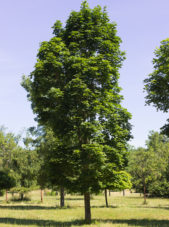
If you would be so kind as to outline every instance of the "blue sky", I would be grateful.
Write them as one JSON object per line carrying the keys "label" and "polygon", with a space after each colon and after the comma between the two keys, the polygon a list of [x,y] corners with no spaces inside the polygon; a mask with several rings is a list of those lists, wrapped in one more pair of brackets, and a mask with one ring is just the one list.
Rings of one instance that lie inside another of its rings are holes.
{"label": "blue sky", "polygon": [[[26,93],[20,85],[21,79],[23,74],[28,75],[33,69],[36,59],[37,52],[40,42],[48,40],[52,37],[52,30],[51,28],[56,20],[60,20],[64,23],[72,10],[79,11],[81,0],[14,0],[6,0],[0,2],[0,26],[1,30],[0,41],[0,125],[4,125],[10,131],[17,133],[28,127],[35,125],[34,118],[30,105],[26,97]],[[149,130],[159,130],[166,120],[168,115],[161,112],[157,112],[155,107],[145,106],[143,87],[143,81],[153,69],[152,61],[155,48],[159,46],[161,41],[169,37],[169,0],[87,0],[91,8],[97,5],[107,6],[107,10],[110,20],[117,23],[118,34],[121,38],[123,42],[121,46],[122,50],[126,51],[126,59],[120,72],[120,85],[123,90],[124,100],[123,104],[133,116],[131,122],[133,126],[132,134],[134,138],[130,143],[135,146],[144,146]]]}

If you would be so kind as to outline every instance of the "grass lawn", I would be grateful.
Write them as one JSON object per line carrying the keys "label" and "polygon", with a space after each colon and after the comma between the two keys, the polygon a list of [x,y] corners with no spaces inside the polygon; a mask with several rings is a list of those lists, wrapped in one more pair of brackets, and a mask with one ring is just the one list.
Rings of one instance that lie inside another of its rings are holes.
{"label": "grass lawn", "polygon": [[84,206],[83,197],[81,196],[66,195],[65,208],[59,209],[59,196],[44,196],[44,202],[42,205],[40,202],[40,191],[36,191],[31,193],[32,200],[28,202],[14,202],[4,203],[4,197],[0,197],[0,226],[6,227],[13,226],[60,226],[88,226],[92,227],[95,226],[106,227],[113,226],[117,227],[136,226],[154,226],[152,227],[160,226],[158,227],[164,226],[169,227],[169,199],[161,199],[155,198],[146,200],[149,204],[143,205],[143,198],[138,195],[140,194],[131,193],[133,194],[126,193],[126,197],[123,197],[122,193],[111,193],[111,196],[108,197],[110,207],[108,208],[105,207],[104,195],[93,196],[91,201],[92,211],[92,218],[93,220],[91,225],[85,225],[84,220]]}

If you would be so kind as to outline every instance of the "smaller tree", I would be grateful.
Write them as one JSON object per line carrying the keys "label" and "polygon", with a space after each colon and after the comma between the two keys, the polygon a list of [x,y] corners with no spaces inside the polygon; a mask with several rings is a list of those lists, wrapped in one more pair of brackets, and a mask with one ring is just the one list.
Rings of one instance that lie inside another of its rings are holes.
{"label": "smaller tree", "polygon": [[60,190],[60,207],[64,207],[64,189],[68,189],[71,190],[71,183],[75,169],[73,163],[74,165],[73,151],[66,145],[67,141],[62,141],[58,139],[51,129],[46,127],[45,129],[44,127],[45,133],[44,137],[40,145],[38,148],[38,152],[42,159],[41,167],[39,177],[39,184],[43,186],[44,185],[46,184],[51,185],[55,187],[57,186]]}
{"label": "smaller tree", "polygon": [[11,163],[11,168],[12,176],[15,178],[16,182],[16,186],[14,189],[14,191],[19,192],[21,200],[23,200],[24,196],[25,193],[33,189],[31,188],[37,185],[37,178],[40,167],[40,165],[37,152],[34,150],[28,150],[21,148],[17,149],[13,155],[13,157]]}
{"label": "smaller tree", "polygon": [[0,161],[1,168],[8,170],[11,169],[11,161],[14,153],[18,148],[18,137],[16,136],[12,133],[6,133],[6,132],[3,126],[2,128],[1,126],[0,131],[0,153],[1,163]]}
{"label": "smaller tree", "polygon": [[109,163],[110,164],[107,164],[103,170],[103,188],[105,193],[105,197],[106,207],[110,206],[108,205],[107,190],[121,190],[119,191],[126,189],[130,189],[132,185],[131,184],[131,177],[127,172],[123,170],[119,171],[115,170],[116,165],[115,167],[113,164]]}
{"label": "smaller tree", "polygon": [[146,142],[148,149],[150,149],[155,153],[157,157],[157,161],[159,177],[149,185],[149,194],[152,196],[169,197],[169,139],[166,135],[160,134],[157,132],[151,131],[153,132],[150,132],[147,142]]}
{"label": "smaller tree", "polygon": [[146,204],[146,194],[148,191],[148,186],[159,177],[158,164],[158,158],[156,155],[152,150],[152,149],[147,150],[141,147],[137,149],[130,152],[129,159],[129,163],[128,170],[132,177],[132,182],[135,188],[139,191],[143,192],[144,196],[144,204]]}
{"label": "smaller tree", "polygon": [[41,201],[43,204],[43,190],[47,187],[49,186],[49,181],[48,174],[46,170],[46,166],[44,162],[42,160],[41,165],[38,175],[37,179],[37,183],[40,187],[41,193]]}

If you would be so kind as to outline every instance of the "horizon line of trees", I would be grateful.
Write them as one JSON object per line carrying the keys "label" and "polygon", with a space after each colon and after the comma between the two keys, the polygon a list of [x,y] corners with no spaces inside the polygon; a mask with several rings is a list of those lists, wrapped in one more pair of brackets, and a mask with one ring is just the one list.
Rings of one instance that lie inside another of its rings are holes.
{"label": "horizon line of trees", "polygon": [[[55,190],[60,190],[60,206],[64,207],[64,191],[63,182],[67,183],[66,175],[68,170],[70,169],[65,167],[70,164],[62,160],[59,152],[60,146],[59,140],[54,137],[52,130],[49,130],[46,134],[42,128],[38,129],[32,128],[29,129],[29,135],[24,139],[24,148],[19,145],[18,135],[17,137],[12,133],[6,133],[2,127],[0,130],[0,190],[5,189],[8,191],[20,193],[20,200],[24,199],[24,195],[25,193],[38,188],[42,190],[46,188],[55,188]],[[113,175],[116,177],[111,179],[111,174],[105,176],[109,178],[110,185],[106,189],[113,191],[121,191],[125,189],[134,189],[139,193],[143,193],[145,204],[146,202],[146,197],[164,197],[169,198],[169,177],[168,173],[169,167],[169,138],[166,136],[157,132],[150,131],[145,148],[141,147],[135,148],[132,146],[128,146],[128,153],[127,164],[125,172],[122,171],[120,175]],[[108,206],[107,191],[105,195],[106,206]],[[104,185],[99,191],[105,191]],[[46,153],[46,148],[49,151]]]}

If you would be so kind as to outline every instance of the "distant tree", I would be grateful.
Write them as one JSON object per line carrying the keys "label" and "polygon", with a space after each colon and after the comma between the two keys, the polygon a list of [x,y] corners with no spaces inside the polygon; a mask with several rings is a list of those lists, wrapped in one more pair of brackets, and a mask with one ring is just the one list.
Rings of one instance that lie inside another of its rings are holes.
{"label": "distant tree", "polygon": [[43,176],[46,176],[48,184],[54,187],[56,187],[57,186],[60,190],[60,206],[63,207],[64,205],[64,189],[67,189],[66,188],[70,190],[71,187],[72,177],[74,177],[74,163],[72,150],[69,149],[69,146],[67,146],[60,141],[55,135],[51,129],[47,128],[45,129],[46,133],[44,139],[41,144],[39,148],[39,154],[43,156],[43,160],[41,169],[40,174],[41,174],[41,178],[42,182],[44,178]]}
{"label": "distant tree", "polygon": [[[63,147],[63,145],[53,132],[51,128],[47,127],[38,126],[37,128],[32,127],[27,134],[28,135],[26,139],[24,141],[27,146],[32,148],[36,150],[37,151],[40,163],[40,167],[37,179],[39,185],[41,189],[41,201],[43,200],[42,195],[42,191],[45,187],[49,187],[60,189],[60,206],[63,207],[64,205],[64,188],[70,187],[70,176],[72,176],[73,164],[72,166],[73,160],[71,155],[70,157],[70,151]],[[65,156],[63,158],[63,151]]]}
{"label": "distant tree", "polygon": [[169,197],[169,138],[166,136],[157,132],[152,131],[149,135],[147,142],[146,142],[148,149],[150,149],[155,153],[157,157],[156,162],[157,160],[158,172],[159,177],[154,181],[150,184],[148,190],[150,195],[153,196],[165,197]]}
{"label": "distant tree", "polygon": [[120,171],[114,170],[118,168],[117,167],[112,165],[110,162],[103,170],[102,175],[103,173],[103,187],[105,191],[105,197],[106,207],[110,206],[108,205],[107,190],[121,190],[119,191],[126,189],[130,189],[132,185],[131,184],[131,176],[125,171]]}
{"label": "distant tree", "polygon": [[31,188],[31,187],[36,185],[37,183],[37,177],[40,166],[39,160],[38,157],[37,152],[34,150],[29,149],[28,145],[30,142],[28,143],[28,137],[25,138],[26,144],[25,142],[26,148],[22,148],[18,143],[20,138],[20,136],[16,136],[12,133],[6,133],[5,129],[1,127],[0,132],[0,169],[1,169],[6,172],[9,172],[11,177],[15,179],[16,187],[11,190],[16,191],[20,193],[21,197],[21,199],[23,199],[24,193],[32,189]]}
{"label": "distant tree", "polygon": [[[145,90],[147,93],[146,100],[146,104],[150,105],[151,104],[157,108],[157,110],[160,110],[164,112],[168,112],[169,108],[169,103],[168,99],[169,93],[169,39],[167,39],[162,41],[160,47],[156,49],[154,53],[156,55],[153,59],[154,71],[150,74],[149,74],[148,78],[144,80],[145,86]],[[168,119],[166,124],[162,127],[162,131],[168,136],[169,136],[169,119]]]}
{"label": "distant tree", "polygon": [[[112,162],[116,165],[116,159],[113,159],[114,156],[119,156],[120,163],[117,163],[118,168],[122,168],[125,164],[126,143],[130,137],[130,125],[128,122],[131,116],[120,104],[123,98],[120,94],[120,89],[118,85],[119,73],[118,71],[121,66],[124,59],[124,53],[120,51],[120,44],[121,40],[116,34],[116,24],[110,23],[105,8],[103,11],[100,6],[90,9],[86,1],[84,1],[79,12],[72,12],[69,17],[64,28],[59,20],[55,22],[54,28],[54,37],[48,42],[42,43],[38,53],[38,59],[34,70],[29,77],[24,77],[22,85],[25,87],[28,93],[28,97],[32,104],[33,111],[37,114],[37,119],[42,125],[51,127],[61,144],[57,151],[62,154],[63,159],[62,163],[71,157],[73,161],[73,171],[74,176],[71,178],[70,189],[84,194],[85,210],[85,221],[91,222],[90,198],[90,194],[99,192],[102,188],[102,171],[107,163]],[[110,147],[107,155],[105,146]]]}
{"label": "distant tree", "polygon": [[150,184],[156,180],[160,175],[158,167],[158,160],[156,155],[151,149],[147,150],[141,147],[137,149],[132,151],[131,152],[129,158],[129,163],[128,170],[132,177],[132,181],[133,185],[139,192],[143,192],[144,196],[144,202],[146,205],[146,195],[148,192],[148,188]]}
{"label": "distant tree", "polygon": [[18,148],[18,143],[17,145],[18,139],[19,138],[12,133],[6,133],[5,129],[2,127],[1,126],[0,133],[0,152],[1,164],[1,168],[8,170],[11,168],[11,162],[13,154]]}
{"label": "distant tree", "polygon": [[146,192],[150,196],[169,197],[169,143],[169,139],[164,135],[160,134],[157,132],[151,131],[146,142],[146,148],[131,149],[129,157],[129,163],[128,170],[132,177],[133,187],[139,192],[144,192],[145,203],[146,201]]}
{"label": "distant tree", "polygon": [[[12,161],[13,155],[18,148],[18,136],[16,136],[12,133],[6,132],[6,128],[2,126],[0,128],[0,169],[2,172],[1,185],[5,184],[4,185],[6,190],[6,202],[8,198],[8,190],[13,187],[15,186],[16,182],[11,175],[12,175]],[[6,177],[6,181],[3,181],[5,177]]]}
{"label": "distant tree", "polygon": [[20,197],[22,201],[25,193],[33,189],[31,188],[34,187],[37,185],[37,178],[40,167],[40,165],[37,152],[34,150],[27,150],[22,148],[18,148],[20,149],[16,150],[11,161],[11,168],[12,176],[15,178],[16,182],[16,187],[12,190],[20,193]]}
{"label": "distant tree", "polygon": [[48,174],[46,170],[46,166],[44,162],[41,162],[40,168],[39,171],[37,178],[37,183],[40,187],[41,191],[41,201],[43,204],[43,190],[47,187],[49,187],[49,183]]}
{"label": "distant tree", "polygon": [[41,191],[40,196],[41,194],[41,202],[43,202],[43,190],[46,189],[44,188],[49,186],[49,184],[48,175],[46,169],[46,165],[44,162],[44,158],[41,150],[41,146],[44,141],[45,136],[45,132],[44,127],[40,126],[36,126],[38,127],[31,127],[26,131],[26,135],[23,139],[24,144],[27,150],[32,150],[36,151],[38,163],[38,167],[36,172],[37,174],[36,178],[38,186],[40,186]]}

